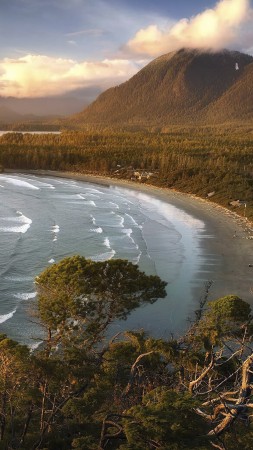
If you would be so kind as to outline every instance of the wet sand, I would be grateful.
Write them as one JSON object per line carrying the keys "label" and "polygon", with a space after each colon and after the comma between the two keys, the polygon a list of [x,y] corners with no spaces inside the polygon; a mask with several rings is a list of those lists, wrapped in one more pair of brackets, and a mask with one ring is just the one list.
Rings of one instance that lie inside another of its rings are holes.
{"label": "wet sand", "polygon": [[[218,205],[206,200],[187,194],[168,189],[160,188],[145,184],[140,184],[128,181],[97,176],[87,175],[69,172],[47,171],[15,171],[6,170],[6,173],[23,172],[38,175],[67,178],[109,186],[116,186],[144,192],[149,195],[153,196],[171,204],[183,210],[194,217],[204,222],[206,226],[205,235],[211,238],[200,239],[200,243],[203,247],[204,253],[217,259],[218,263],[208,267],[208,276],[207,281],[212,280],[213,284],[209,294],[210,300],[226,295],[233,294],[239,296],[253,305],[253,294],[250,289],[253,289],[253,267],[249,267],[249,263],[253,265],[253,224],[234,213]],[[205,271],[205,267],[199,269]]]}

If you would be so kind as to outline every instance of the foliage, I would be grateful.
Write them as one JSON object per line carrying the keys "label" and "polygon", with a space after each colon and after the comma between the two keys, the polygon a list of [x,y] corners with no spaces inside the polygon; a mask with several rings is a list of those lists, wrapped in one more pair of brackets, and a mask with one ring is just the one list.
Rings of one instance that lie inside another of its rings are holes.
{"label": "foliage", "polygon": [[242,448],[250,449],[253,432],[251,423],[253,355],[252,350],[252,319],[249,305],[237,296],[229,296],[207,303],[202,301],[195,319],[186,334],[177,339],[156,339],[142,331],[130,331],[105,339],[110,322],[117,318],[123,318],[138,305],[164,295],[165,284],[157,277],[149,277],[127,261],[113,260],[98,264],[79,256],[73,256],[49,267],[36,279],[39,292],[38,313],[45,330],[45,342],[36,352],[31,353],[28,348],[9,339],[4,334],[0,338],[0,448],[14,450],[56,449],[63,450],[108,450],[150,450],[158,448],[166,450],[196,449],[205,450],[216,448],[231,450]]}
{"label": "foliage", "polygon": [[144,303],[153,302],[158,298],[163,298],[166,294],[165,288],[166,283],[161,281],[158,276],[148,276],[139,271],[138,267],[125,260],[111,260],[103,262],[95,262],[80,256],[74,256],[67,258],[45,270],[36,280],[39,292],[38,307],[40,318],[46,326],[64,339],[68,333],[73,330],[75,335],[80,332],[88,338],[98,339],[111,322],[116,319],[125,319],[129,312]]}

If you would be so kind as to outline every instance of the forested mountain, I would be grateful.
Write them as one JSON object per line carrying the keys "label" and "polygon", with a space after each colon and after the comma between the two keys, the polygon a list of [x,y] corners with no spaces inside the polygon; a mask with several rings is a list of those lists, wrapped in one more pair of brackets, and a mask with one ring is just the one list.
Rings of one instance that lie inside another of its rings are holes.
{"label": "forested mountain", "polygon": [[91,126],[164,127],[171,125],[202,124],[208,124],[249,121],[253,118],[253,92],[252,88],[253,74],[253,57],[239,52],[224,50],[218,53],[202,52],[195,50],[182,49],[159,57],[147,65],[128,81],[104,92],[90,105],[82,112],[74,116],[68,121],[69,125]]}

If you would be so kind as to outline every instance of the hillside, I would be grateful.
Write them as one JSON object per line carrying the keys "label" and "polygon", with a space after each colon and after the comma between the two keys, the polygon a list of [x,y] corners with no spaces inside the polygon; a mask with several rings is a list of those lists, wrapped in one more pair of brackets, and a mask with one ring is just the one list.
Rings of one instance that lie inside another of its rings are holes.
{"label": "hillside", "polygon": [[251,89],[253,77],[253,57],[239,52],[232,52],[227,50],[217,53],[202,53],[197,50],[183,50],[164,55],[151,62],[128,81],[104,92],[82,112],[71,117],[65,124],[87,127],[91,126],[142,127],[165,127],[171,125],[193,125],[198,124],[207,125],[232,121],[250,121],[253,117],[253,90]]}

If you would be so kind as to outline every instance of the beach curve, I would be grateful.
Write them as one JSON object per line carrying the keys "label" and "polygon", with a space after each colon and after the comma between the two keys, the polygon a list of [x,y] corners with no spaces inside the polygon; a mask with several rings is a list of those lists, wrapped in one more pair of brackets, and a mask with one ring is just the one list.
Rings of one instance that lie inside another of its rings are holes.
{"label": "beach curve", "polygon": [[253,306],[253,296],[252,291],[253,283],[252,279],[253,271],[253,242],[253,224],[235,213],[217,204],[192,195],[166,188],[162,188],[147,184],[139,184],[126,180],[112,178],[104,176],[82,174],[74,172],[67,172],[43,170],[6,170],[5,173],[13,173],[32,174],[40,176],[45,176],[65,178],[107,186],[121,187],[137,191],[144,192],[149,195],[171,204],[200,220],[204,221],[206,228],[206,234],[213,238],[201,240],[204,250],[208,254],[213,254],[219,256],[220,262],[219,266],[214,265],[211,269],[209,267],[208,281],[212,280],[213,282],[209,295],[210,300],[230,294],[237,295],[247,301]]}

